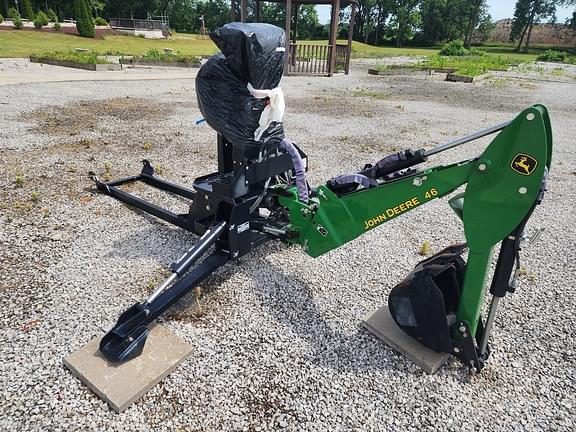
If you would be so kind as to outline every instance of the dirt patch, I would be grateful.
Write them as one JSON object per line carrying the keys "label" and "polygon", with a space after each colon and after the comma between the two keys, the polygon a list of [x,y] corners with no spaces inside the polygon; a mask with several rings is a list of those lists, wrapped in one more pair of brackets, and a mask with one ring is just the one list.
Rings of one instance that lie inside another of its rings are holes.
{"label": "dirt patch", "polygon": [[343,97],[317,96],[307,97],[286,97],[287,106],[292,107],[300,113],[307,112],[332,118],[367,117],[372,117],[380,111],[377,106],[367,104],[359,98]]}
{"label": "dirt patch", "polygon": [[65,106],[51,106],[18,115],[18,120],[33,123],[34,127],[29,128],[31,132],[55,135],[76,135],[83,131],[97,129],[99,123],[105,121],[107,117],[121,122],[156,121],[167,117],[173,110],[170,104],[144,99],[125,97],[127,98],[116,98],[92,101],[84,100]]}

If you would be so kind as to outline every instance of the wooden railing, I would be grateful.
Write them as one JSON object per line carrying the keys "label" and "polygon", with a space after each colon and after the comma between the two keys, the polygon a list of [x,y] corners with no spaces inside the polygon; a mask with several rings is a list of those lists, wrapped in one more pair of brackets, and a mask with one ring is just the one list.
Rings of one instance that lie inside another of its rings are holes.
{"label": "wooden railing", "polygon": [[301,75],[321,75],[325,76],[334,73],[348,72],[348,68],[349,54],[347,45],[336,45],[336,52],[335,67],[333,71],[330,70],[331,45],[326,45],[291,43],[288,52],[288,74]]}
{"label": "wooden railing", "polygon": [[349,59],[350,53],[348,49],[348,45],[342,44],[336,44],[336,55],[335,68],[334,73],[343,73],[348,74],[349,70]]}
{"label": "wooden railing", "polygon": [[330,46],[326,45],[298,44],[290,44],[288,59],[288,73],[293,74],[326,75],[328,74],[329,67],[328,60],[329,60]]}

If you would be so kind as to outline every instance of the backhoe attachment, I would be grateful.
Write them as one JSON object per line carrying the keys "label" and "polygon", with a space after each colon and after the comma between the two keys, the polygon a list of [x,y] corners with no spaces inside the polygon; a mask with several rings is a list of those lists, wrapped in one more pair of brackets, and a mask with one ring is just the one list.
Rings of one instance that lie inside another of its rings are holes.
{"label": "backhoe attachment", "polygon": [[[98,190],[200,236],[198,242],[170,267],[172,274],[148,298],[125,311],[100,343],[100,350],[109,361],[124,362],[140,355],[152,322],[180,298],[229,261],[245,255],[268,240],[300,244],[309,255],[316,257],[342,245],[394,218],[436,199],[453,194],[448,202],[464,226],[466,243],[450,246],[416,265],[414,271],[390,291],[389,310],[397,325],[424,346],[438,352],[447,352],[459,358],[473,370],[480,371],[490,353],[488,341],[500,299],[515,289],[515,280],[519,267],[519,254],[525,226],[535,208],[542,201],[551,160],[552,140],[548,113],[543,105],[535,105],[521,112],[514,120],[499,124],[432,149],[406,150],[385,157],[373,165],[367,165],[358,172],[337,177],[316,188],[310,188],[305,181],[306,155],[288,139],[257,151],[238,148],[220,135],[218,141],[218,172],[198,178],[191,189],[170,183],[156,177],[152,167],[146,160],[140,175],[106,183],[91,174]],[[123,184],[140,182],[191,201],[188,214],[177,215],[122,190]],[[431,156],[496,132],[496,137],[478,157],[444,166],[420,168]],[[491,279],[492,306],[485,320],[480,317],[487,283]],[[500,243],[500,250],[495,271],[490,274],[493,250]],[[464,191],[454,195],[463,186]]]}
{"label": "backhoe attachment", "polygon": [[[100,342],[100,352],[111,362],[129,361],[141,354],[151,325],[163,312],[228,262],[250,254],[254,249],[271,240],[300,245],[311,257],[317,257],[343,245],[393,219],[439,198],[451,196],[448,202],[464,226],[466,243],[453,245],[418,264],[412,273],[390,292],[389,312],[401,329],[428,348],[457,356],[470,368],[480,370],[489,354],[488,340],[500,299],[515,289],[514,280],[519,268],[519,254],[525,226],[544,193],[551,161],[552,141],[550,122],[546,108],[540,104],[527,108],[515,118],[433,148],[407,149],[387,156],[354,172],[336,177],[313,189],[306,180],[307,157],[298,146],[286,137],[283,125],[285,102],[280,83],[286,60],[286,36],[281,28],[261,23],[230,23],[212,32],[210,36],[221,52],[207,60],[197,73],[195,84],[198,106],[207,124],[217,132],[218,171],[196,179],[190,187],[176,185],[158,177],[150,163],[144,159],[141,174],[105,183],[93,173],[89,173],[98,191],[199,236],[199,240],[170,266],[171,274],[147,299],[127,309]],[[443,166],[423,165],[434,155],[492,134],[497,134],[489,146],[476,157]],[[147,201],[126,190],[125,186],[137,182],[188,201],[189,209],[185,214],[178,214]],[[481,316],[487,283],[490,279],[493,299],[485,321]],[[493,250],[501,244],[495,272],[490,274]]]}

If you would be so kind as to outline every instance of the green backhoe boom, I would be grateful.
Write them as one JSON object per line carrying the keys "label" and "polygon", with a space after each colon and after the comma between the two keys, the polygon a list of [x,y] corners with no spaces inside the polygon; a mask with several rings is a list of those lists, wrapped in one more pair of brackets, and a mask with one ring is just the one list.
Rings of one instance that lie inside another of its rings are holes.
{"label": "green backhoe boom", "polygon": [[501,131],[479,157],[454,164],[420,170],[390,181],[384,181],[374,187],[361,189],[351,193],[339,195],[326,186],[317,187],[317,195],[307,203],[299,201],[296,188],[290,189],[292,196],[280,196],[279,203],[290,211],[291,241],[299,243],[310,256],[317,257],[348,242],[388,221],[419,207],[433,200],[450,194],[461,186],[466,185],[465,191],[449,202],[463,222],[469,252],[464,281],[459,304],[457,319],[468,323],[472,334],[476,334],[493,248],[513,231],[529,213],[540,194],[543,180],[550,165],[552,142],[550,123],[546,107],[535,104],[521,113]]}

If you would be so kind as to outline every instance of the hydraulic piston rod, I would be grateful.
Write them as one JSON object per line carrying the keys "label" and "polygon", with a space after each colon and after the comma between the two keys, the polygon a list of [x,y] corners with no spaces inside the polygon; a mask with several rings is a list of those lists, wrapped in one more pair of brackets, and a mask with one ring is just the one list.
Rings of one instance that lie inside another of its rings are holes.
{"label": "hydraulic piston rod", "polygon": [[494,133],[502,130],[510,125],[511,121],[506,121],[481,130],[463,137],[454,140],[438,146],[432,149],[425,152],[424,156],[427,157],[447,150]]}
{"label": "hydraulic piston rod", "polygon": [[224,229],[227,222],[223,221],[209,228],[201,237],[197,243],[193,245],[190,249],[175,262],[170,267],[173,273],[147,298],[145,304],[150,304],[173,282],[180,276],[182,276],[212,245],[218,238]]}

